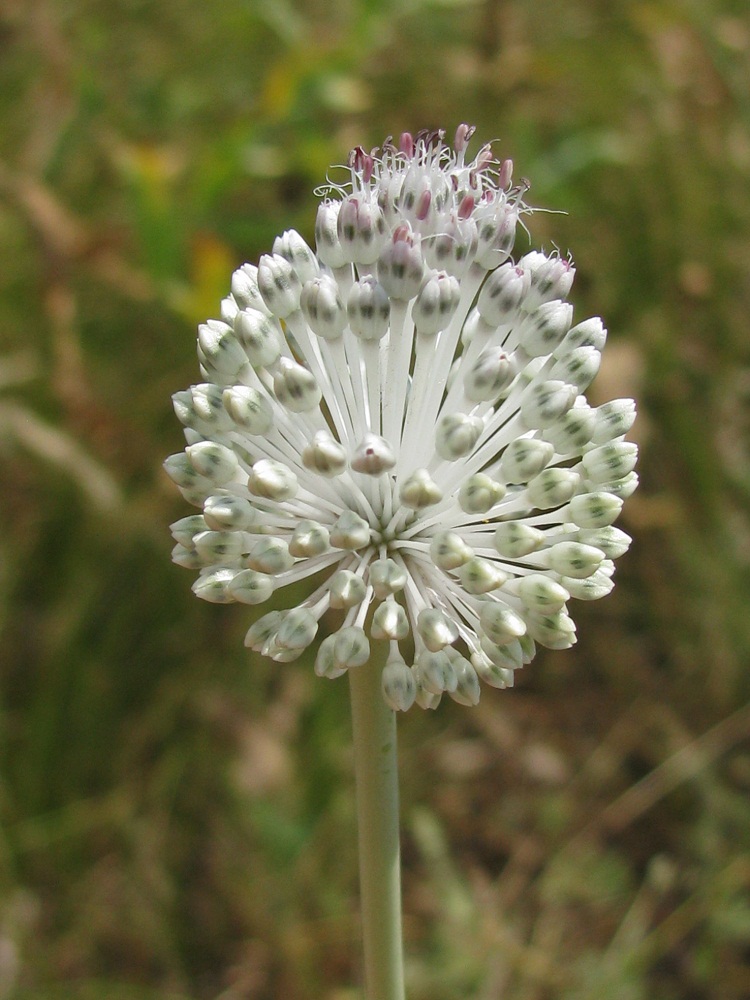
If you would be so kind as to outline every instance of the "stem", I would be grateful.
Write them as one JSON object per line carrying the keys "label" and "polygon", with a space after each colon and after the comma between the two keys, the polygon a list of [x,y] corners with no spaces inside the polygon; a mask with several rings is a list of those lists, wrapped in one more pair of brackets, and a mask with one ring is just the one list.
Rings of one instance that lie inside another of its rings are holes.
{"label": "stem", "polygon": [[385,704],[381,690],[381,663],[376,657],[364,665],[349,670],[352,713],[359,851],[361,906],[367,1000],[405,1000],[404,988],[401,919],[397,743],[395,713]]}

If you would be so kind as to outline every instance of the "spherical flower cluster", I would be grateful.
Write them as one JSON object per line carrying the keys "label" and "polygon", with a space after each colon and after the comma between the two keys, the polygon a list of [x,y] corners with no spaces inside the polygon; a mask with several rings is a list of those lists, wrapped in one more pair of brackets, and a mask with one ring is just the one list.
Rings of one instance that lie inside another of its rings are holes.
{"label": "spherical flower cluster", "polygon": [[613,588],[614,559],[625,552],[631,539],[612,524],[636,485],[636,446],[623,440],[635,417],[634,401],[621,398],[593,408],[583,395],[599,367],[607,332],[598,317],[574,324],[567,298],[575,272],[570,260],[535,251],[510,259],[527,187],[513,186],[511,161],[497,162],[487,145],[468,163],[465,152],[473,130],[462,124],[451,147],[438,132],[404,136],[376,151],[353,150],[346,185],[328,185],[318,210],[315,253],[295,231],[285,232],[256,266],[245,264],[234,273],[220,316],[198,327],[198,351],[203,382],[173,396],[176,414],[185,428],[186,450],[167,459],[164,467],[188,501],[202,510],[173,524],[174,562],[199,572],[193,591],[208,602],[262,604],[282,588],[308,580],[306,595],[294,608],[264,613],[247,632],[246,646],[283,663],[295,659],[323,633],[315,661],[315,673],[332,679],[367,662],[372,640],[390,644],[382,679],[384,698],[396,710],[435,707],[444,692],[463,705],[478,702],[481,680],[499,689],[513,684],[514,672],[533,657],[536,643],[558,650],[576,642],[568,600],[598,600]]}

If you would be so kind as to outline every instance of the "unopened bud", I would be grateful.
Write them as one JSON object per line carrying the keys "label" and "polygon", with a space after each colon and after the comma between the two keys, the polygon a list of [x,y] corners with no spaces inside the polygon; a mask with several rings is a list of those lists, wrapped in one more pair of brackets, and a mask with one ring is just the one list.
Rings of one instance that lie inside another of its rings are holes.
{"label": "unopened bud", "polygon": [[298,488],[297,478],[293,471],[278,461],[267,459],[258,460],[252,467],[248,479],[248,488],[250,492],[257,496],[279,502],[291,499],[297,494]]}
{"label": "unopened bud", "polygon": [[250,569],[271,575],[276,575],[286,571],[294,565],[294,560],[289,551],[288,545],[283,539],[272,536],[262,536],[252,547],[246,559],[247,565]]}
{"label": "unopened bud", "polygon": [[367,521],[353,511],[346,510],[341,514],[331,529],[330,534],[330,542],[333,547],[342,549],[355,550],[362,548],[369,544],[371,535],[371,530]]}
{"label": "unopened bud", "polygon": [[301,282],[295,270],[289,262],[279,255],[275,253],[271,255],[261,255],[258,267],[258,285],[265,304],[272,313],[280,318],[285,318],[298,309],[301,289]]}
{"label": "unopened bud", "polygon": [[422,510],[441,501],[443,497],[443,493],[430,476],[426,469],[417,469],[402,483],[399,489],[399,499],[403,505],[413,510]]}
{"label": "unopened bud", "polygon": [[390,315],[390,300],[383,286],[371,275],[367,275],[353,284],[347,300],[347,314],[352,332],[363,340],[380,340],[388,330]]}
{"label": "unopened bud", "polygon": [[289,411],[295,413],[308,412],[316,408],[322,397],[322,392],[318,383],[312,373],[298,363],[287,358],[281,358],[280,367],[274,375],[274,392],[278,401]]}
{"label": "unopened bud", "polygon": [[406,711],[413,705],[416,696],[417,688],[414,673],[401,658],[394,657],[388,661],[382,672],[381,679],[382,693],[387,705],[395,711]]}
{"label": "unopened bud", "polygon": [[484,428],[484,424],[481,418],[462,413],[443,415],[438,422],[435,434],[435,447],[438,455],[446,461],[455,461],[470,454],[474,448]]}
{"label": "unopened bud", "polygon": [[303,449],[301,457],[304,467],[327,478],[332,478],[342,474],[346,470],[347,456],[344,448],[328,431],[322,430],[315,433],[310,443]]}

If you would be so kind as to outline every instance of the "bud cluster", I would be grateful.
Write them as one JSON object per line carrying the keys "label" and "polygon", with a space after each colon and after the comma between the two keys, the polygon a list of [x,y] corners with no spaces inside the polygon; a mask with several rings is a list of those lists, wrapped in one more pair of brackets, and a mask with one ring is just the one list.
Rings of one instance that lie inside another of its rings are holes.
{"label": "bud cluster", "polygon": [[247,632],[246,646],[280,662],[292,661],[317,641],[316,673],[333,679],[369,660],[372,641],[390,643],[381,686],[393,709],[434,708],[444,694],[465,705],[478,702],[481,681],[498,688],[512,686],[515,671],[532,659],[537,644],[560,650],[576,642],[568,601],[600,599],[613,587],[614,560],[627,550],[630,538],[612,524],[637,484],[635,445],[623,440],[635,417],[634,401],[622,398],[593,408],[583,394],[598,371],[607,331],[596,317],[574,325],[568,297],[575,271],[570,261],[536,251],[510,259],[526,186],[512,186],[512,163],[496,161],[487,145],[468,163],[465,151],[473,130],[461,125],[450,147],[439,133],[407,135],[375,152],[353,151],[345,187],[328,187],[317,214],[315,252],[295,231],[285,232],[256,266],[245,264],[234,273],[219,316],[198,328],[198,354],[203,382],[173,396],[175,411],[185,429],[186,449],[166,460],[165,469],[197,512],[173,524],[174,562],[199,572],[193,590],[206,601],[260,605],[291,584],[313,581],[297,607],[264,613]]}

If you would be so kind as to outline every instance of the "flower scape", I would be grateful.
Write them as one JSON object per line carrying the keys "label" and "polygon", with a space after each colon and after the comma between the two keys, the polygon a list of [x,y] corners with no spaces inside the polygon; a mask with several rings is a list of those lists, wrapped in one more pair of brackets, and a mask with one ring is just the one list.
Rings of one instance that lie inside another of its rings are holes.
{"label": "flower scape", "polygon": [[523,200],[528,184],[512,185],[512,162],[497,160],[488,144],[469,162],[465,154],[474,129],[461,124],[451,147],[441,131],[402,136],[367,154],[360,146],[350,154],[346,183],[322,188],[313,251],[294,230],[275,239],[272,253],[235,271],[219,316],[198,327],[198,352],[203,382],[173,396],[176,414],[185,428],[186,449],[165,461],[166,472],[199,512],[172,524],[175,563],[199,572],[193,591],[207,602],[261,604],[293,584],[296,607],[267,612],[250,626],[245,645],[280,662],[293,661],[314,643],[326,616],[314,666],[317,675],[334,678],[369,661],[371,639],[390,643],[381,683],[386,702],[395,710],[436,707],[444,692],[461,704],[477,704],[481,681],[499,689],[513,685],[514,672],[533,658],[536,644],[559,650],[577,640],[568,601],[598,599],[612,591],[615,559],[627,550],[631,538],[612,525],[636,484],[636,445],[623,440],[635,417],[635,402],[620,398],[593,408],[584,395],[599,366],[607,331],[598,317],[573,325],[573,308],[566,300],[576,271],[570,260],[536,251],[511,259],[516,230],[530,210]]}

